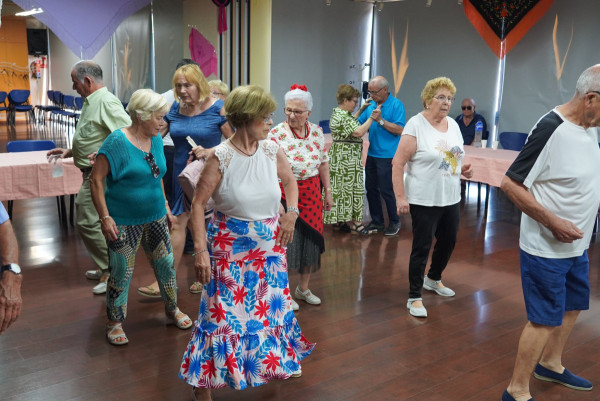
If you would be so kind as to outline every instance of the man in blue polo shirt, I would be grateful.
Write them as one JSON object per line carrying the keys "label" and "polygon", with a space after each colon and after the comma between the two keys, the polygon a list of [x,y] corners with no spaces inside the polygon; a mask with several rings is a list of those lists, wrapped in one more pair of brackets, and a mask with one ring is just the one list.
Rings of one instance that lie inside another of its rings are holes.
{"label": "man in blue polo shirt", "polygon": [[[372,222],[361,232],[366,235],[385,231],[385,236],[394,236],[398,234],[400,227],[400,220],[396,210],[396,205],[392,181],[392,160],[396,151],[405,123],[405,110],[402,102],[389,93],[389,82],[382,76],[376,76],[369,81],[368,92],[372,101],[359,117],[358,121],[362,124],[371,116],[374,121],[369,130],[369,146],[365,169],[366,175],[365,179],[366,193]],[[380,197],[383,197],[387,209],[389,220],[388,228],[384,230],[384,220]]]}

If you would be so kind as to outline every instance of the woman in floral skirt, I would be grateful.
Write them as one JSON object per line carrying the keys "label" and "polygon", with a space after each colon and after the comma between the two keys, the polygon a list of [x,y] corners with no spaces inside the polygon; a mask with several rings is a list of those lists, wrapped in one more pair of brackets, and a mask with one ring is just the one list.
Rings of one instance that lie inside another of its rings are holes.
{"label": "woman in floral skirt", "polygon": [[[272,97],[257,86],[243,86],[235,89],[227,99],[225,106],[227,119],[237,129],[233,136],[210,151],[196,189],[192,209],[195,268],[198,281],[204,284],[199,313],[190,342],[184,354],[179,376],[193,387],[194,400],[211,400],[210,389],[228,386],[237,389],[261,385],[273,379],[284,379],[301,374],[300,361],[312,351],[314,345],[304,338],[291,308],[285,247],[293,238],[295,223],[299,213],[297,206],[298,190],[289,164],[283,152],[274,142],[266,140],[276,105]],[[211,196],[215,202],[214,215],[206,230],[204,223],[204,206]],[[287,213],[280,215],[279,177],[288,197]]]}

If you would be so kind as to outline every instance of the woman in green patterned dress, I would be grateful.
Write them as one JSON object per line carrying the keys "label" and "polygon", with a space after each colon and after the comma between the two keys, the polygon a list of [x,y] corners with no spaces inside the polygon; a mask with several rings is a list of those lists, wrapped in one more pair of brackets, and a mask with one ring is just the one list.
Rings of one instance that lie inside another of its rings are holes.
{"label": "woman in green patterned dress", "polygon": [[356,109],[360,92],[355,88],[346,84],[340,84],[336,95],[338,107],[334,108],[330,121],[330,127],[333,138],[333,142],[329,151],[331,184],[334,205],[330,211],[324,211],[324,224],[334,224],[334,229],[349,231],[353,233],[358,233],[364,228],[362,224],[365,194],[362,158],[362,136],[367,133],[372,121],[371,117],[361,126],[356,119],[370,103],[370,98],[354,115],[350,114]]}

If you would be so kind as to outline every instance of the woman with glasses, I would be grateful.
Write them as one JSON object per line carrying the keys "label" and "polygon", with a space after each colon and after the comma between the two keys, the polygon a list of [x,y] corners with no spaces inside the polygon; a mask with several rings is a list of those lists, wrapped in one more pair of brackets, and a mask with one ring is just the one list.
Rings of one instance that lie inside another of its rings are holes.
{"label": "woman with glasses", "polygon": [[128,289],[132,278],[137,251],[141,245],[148,258],[156,276],[167,315],[181,329],[191,328],[192,320],[177,308],[176,281],[173,253],[168,229],[174,220],[165,197],[162,181],[166,168],[162,139],[158,133],[164,125],[164,118],[169,106],[162,96],[149,89],[140,89],[133,94],[127,108],[133,125],[115,131],[108,136],[99,150],[90,177],[92,200],[100,218],[102,232],[107,239],[108,247],[110,276],[107,283],[107,308],[108,322],[106,328],[108,341],[114,345],[125,345],[129,341],[121,326],[127,315]]}
{"label": "woman with glasses", "polygon": [[[295,298],[317,306],[321,303],[321,299],[312,293],[309,288],[310,275],[321,268],[321,254],[325,251],[323,232],[323,208],[329,212],[333,204],[330,181],[328,158],[325,148],[325,142],[322,130],[319,126],[308,121],[313,105],[312,97],[306,86],[294,84],[284,97],[286,121],[279,124],[270,131],[269,137],[281,147],[286,155],[298,184],[299,219],[295,227],[294,240],[288,246],[287,254],[288,268],[298,270],[300,274],[300,281],[295,290]],[[285,190],[282,194],[282,205],[287,206]],[[295,311],[300,307],[292,300]]]}
{"label": "woman with glasses", "polygon": [[[438,77],[427,82],[421,94],[421,98],[424,110],[410,119],[406,124],[393,161],[393,180],[398,214],[406,214],[410,212],[412,219],[413,242],[409,263],[409,281],[410,287],[407,308],[411,315],[418,317],[428,317],[421,296],[422,288],[446,297],[454,296],[455,292],[443,284],[441,279],[455,245],[459,225],[460,179],[461,174],[467,178],[471,178],[473,173],[470,165],[462,165],[464,154],[462,135],[455,120],[448,116],[456,91],[455,85],[448,77]],[[435,236],[436,242],[428,275],[424,276],[429,253]],[[405,165],[407,165],[405,178],[404,175]]]}
{"label": "woman with glasses", "polygon": [[[310,354],[314,346],[303,337],[291,307],[286,262],[286,245],[294,238],[294,226],[299,213],[297,206],[298,191],[294,177],[283,151],[272,141],[265,140],[272,124],[272,113],[276,107],[275,100],[258,86],[242,86],[232,91],[225,104],[227,120],[237,129],[233,136],[210,151],[196,188],[192,209],[194,248],[194,265],[198,281],[204,284],[199,314],[179,372],[180,377],[194,387],[194,400],[211,400],[210,389],[228,386],[237,389],[258,386],[274,379],[284,379],[301,375],[300,361]],[[204,222],[204,210],[210,196],[215,201],[214,213],[206,230]],[[288,212],[279,214],[281,193],[278,177],[287,195]]]}
{"label": "woman with glasses", "polygon": [[362,138],[368,131],[373,121],[370,116],[362,125],[358,123],[357,118],[371,102],[366,102],[353,116],[352,112],[357,108],[360,93],[357,89],[347,84],[340,84],[336,94],[338,107],[334,108],[330,121],[330,126],[333,142],[328,152],[330,160],[330,174],[334,204],[330,211],[324,211],[324,224],[334,224],[334,229],[351,232],[358,234],[365,228],[362,224],[364,207],[364,174],[362,160]]}
{"label": "woman with glasses", "polygon": [[[203,158],[208,154],[208,149],[221,143],[221,135],[228,139],[233,133],[232,127],[226,122],[224,114],[224,104],[222,100],[211,97],[209,86],[202,72],[198,66],[191,64],[183,66],[176,70],[172,81],[177,100],[172,105],[166,117],[169,131],[175,147],[175,153],[173,165],[173,193],[171,199],[171,207],[173,215],[177,217],[171,233],[175,259],[175,266],[178,266],[184,251],[187,224],[189,219],[189,205],[185,205],[185,197],[177,178],[186,166],[190,157]],[[160,297],[157,281],[149,285],[141,287],[137,290],[139,294],[150,297]],[[194,282],[189,289],[193,293],[199,293],[203,290],[200,283]],[[193,147],[188,140],[189,136],[197,146]]]}
{"label": "woman with glasses", "polygon": [[225,82],[218,79],[208,81],[210,92],[212,97],[216,99],[221,99],[224,103],[230,92],[229,87]]}

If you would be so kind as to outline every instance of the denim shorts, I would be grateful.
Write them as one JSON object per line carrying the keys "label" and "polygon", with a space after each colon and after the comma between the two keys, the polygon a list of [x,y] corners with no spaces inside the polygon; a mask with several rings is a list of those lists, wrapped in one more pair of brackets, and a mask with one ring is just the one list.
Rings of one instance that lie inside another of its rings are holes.
{"label": "denim shorts", "polygon": [[565,311],[588,310],[589,306],[590,287],[588,278],[589,270],[589,259],[586,251],[579,257],[556,259],[533,256],[520,249],[520,257],[522,285],[528,320],[533,323],[549,326],[561,326]]}

